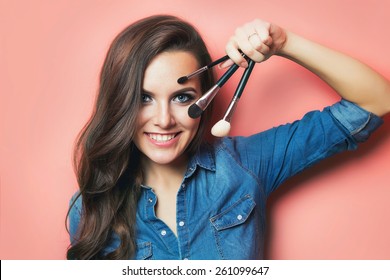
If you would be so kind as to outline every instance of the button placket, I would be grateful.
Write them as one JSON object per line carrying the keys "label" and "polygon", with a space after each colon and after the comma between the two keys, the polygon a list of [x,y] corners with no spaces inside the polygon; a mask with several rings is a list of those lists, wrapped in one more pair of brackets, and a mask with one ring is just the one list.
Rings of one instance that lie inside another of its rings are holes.
{"label": "button placket", "polygon": [[[186,222],[187,216],[186,194],[188,187],[188,181],[185,177],[178,192],[177,197],[177,207],[176,211],[177,217],[177,236],[180,246],[179,248],[181,257],[183,259],[189,259],[189,235],[187,221]],[[192,170],[189,168],[187,174]]]}
{"label": "button placket", "polygon": [[154,193],[153,193],[151,189],[148,189],[147,191],[145,205],[145,209],[146,217],[151,221],[155,221],[156,218],[154,214],[154,205],[156,201],[156,197]]}
{"label": "button placket", "polygon": [[145,200],[143,200],[144,208],[145,219],[144,221],[148,223],[153,230],[153,236],[145,237],[150,239],[152,243],[157,243],[162,242],[169,252],[169,253],[177,255],[178,257],[180,256],[177,245],[177,240],[175,235],[165,223],[156,216],[155,210],[154,206],[155,206],[158,200],[157,196],[155,194],[152,189],[148,189],[145,195],[146,195]]}

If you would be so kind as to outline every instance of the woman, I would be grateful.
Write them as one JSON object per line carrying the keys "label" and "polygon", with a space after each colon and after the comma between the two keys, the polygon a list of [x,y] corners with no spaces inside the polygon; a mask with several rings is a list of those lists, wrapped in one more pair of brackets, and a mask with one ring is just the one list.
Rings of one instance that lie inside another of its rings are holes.
{"label": "woman", "polygon": [[111,45],[102,69],[98,97],[93,115],[81,133],[77,144],[75,161],[80,191],[73,197],[69,211],[71,243],[67,257],[74,259],[259,259],[263,258],[263,247],[265,228],[265,207],[267,196],[285,180],[322,159],[341,151],[356,148],[357,143],[365,140],[383,121],[378,117],[390,112],[390,85],[384,78],[356,60],[306,40],[275,25],[257,20],[238,28],[227,44],[226,51],[231,59],[220,66],[225,68],[233,63],[248,67],[239,50],[256,62],[261,62],[275,54],[295,61],[318,75],[339,93],[343,100],[319,112],[309,112],[299,121],[277,127],[250,137],[223,138],[211,144],[202,142],[204,129],[210,117],[210,106],[200,119],[191,119],[187,114],[189,106],[214,84],[211,72],[189,80],[183,85],[177,83],[178,78],[210,63],[210,57],[200,36],[192,26],[177,18],[169,16],[153,16],[134,23],[118,35]]}

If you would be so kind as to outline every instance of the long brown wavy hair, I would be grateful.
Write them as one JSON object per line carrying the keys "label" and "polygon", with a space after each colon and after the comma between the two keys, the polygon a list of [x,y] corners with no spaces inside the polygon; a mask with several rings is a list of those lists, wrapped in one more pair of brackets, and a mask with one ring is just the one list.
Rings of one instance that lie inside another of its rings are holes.
{"label": "long brown wavy hair", "polygon": [[[135,240],[135,230],[137,203],[141,191],[142,173],[139,162],[139,152],[133,143],[133,139],[136,132],[136,122],[139,109],[141,105],[141,96],[144,73],[148,65],[155,56],[165,51],[187,51],[193,54],[200,66],[209,64],[211,60],[204,42],[195,28],[186,22],[176,17],[165,15],[158,15],[142,19],[125,28],[113,41],[108,51],[101,71],[98,93],[92,116],[80,133],[77,139],[74,152],[74,164],[80,190],[78,194],[82,199],[82,213],[76,237],[68,249],[67,254],[67,259],[128,259],[133,257],[136,249]],[[203,114],[197,134],[188,148],[189,154],[197,150],[202,142],[206,123],[210,118],[211,107]],[[113,233],[117,234],[121,241],[119,248],[105,256],[102,251],[110,241]],[[214,84],[213,72],[201,75],[201,85],[203,93]],[[67,217],[73,205],[69,209]]]}

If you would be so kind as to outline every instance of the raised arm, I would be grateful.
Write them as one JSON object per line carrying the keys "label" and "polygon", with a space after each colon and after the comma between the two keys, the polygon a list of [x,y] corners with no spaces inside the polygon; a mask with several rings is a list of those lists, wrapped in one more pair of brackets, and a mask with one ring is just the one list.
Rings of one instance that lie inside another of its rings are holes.
{"label": "raised arm", "polygon": [[277,55],[285,57],[301,65],[316,74],[337,92],[342,97],[379,116],[382,116],[390,112],[390,82],[378,73],[363,63],[351,57],[301,37],[291,32],[286,31],[277,25],[259,20],[255,20],[236,29],[235,35],[231,37],[226,46],[226,51],[233,61],[241,66],[246,67],[245,61],[237,50],[240,49],[249,57],[257,62],[261,62],[273,55]]}

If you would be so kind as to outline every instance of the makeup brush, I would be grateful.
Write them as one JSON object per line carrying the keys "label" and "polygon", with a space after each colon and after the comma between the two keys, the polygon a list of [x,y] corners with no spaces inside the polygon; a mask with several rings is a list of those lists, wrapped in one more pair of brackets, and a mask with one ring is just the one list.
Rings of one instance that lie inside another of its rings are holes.
{"label": "makeup brush", "polygon": [[234,73],[239,67],[237,64],[233,64],[224,74],[211,89],[210,89],[195,103],[190,106],[188,111],[188,115],[192,118],[196,118],[200,117],[203,112],[207,107],[215,96],[219,90]]}
{"label": "makeup brush", "polygon": [[229,57],[230,56],[226,55],[225,56],[213,62],[208,65],[201,68],[186,76],[184,76],[180,77],[177,81],[179,84],[183,84],[184,83],[189,79],[204,72],[205,71],[229,59]]}
{"label": "makeup brush", "polygon": [[231,126],[230,122],[236,107],[246,84],[252,71],[255,64],[254,60],[249,60],[248,67],[249,68],[246,68],[233,97],[223,118],[214,125],[211,130],[212,135],[216,136],[217,137],[223,137],[228,135],[230,131]]}

